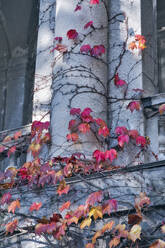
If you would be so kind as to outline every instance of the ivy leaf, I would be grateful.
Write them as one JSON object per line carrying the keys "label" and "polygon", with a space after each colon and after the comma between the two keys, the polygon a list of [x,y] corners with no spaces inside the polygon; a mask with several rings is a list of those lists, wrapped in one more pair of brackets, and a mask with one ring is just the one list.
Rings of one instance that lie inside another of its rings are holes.
{"label": "ivy leaf", "polygon": [[12,234],[16,228],[18,224],[18,220],[16,219],[15,219],[11,222],[9,222],[6,226],[6,234],[8,234],[10,232]]}
{"label": "ivy leaf", "polygon": [[91,208],[90,212],[89,213],[89,217],[92,217],[93,216],[95,220],[99,218],[103,218],[103,215],[102,210],[100,206],[95,207]]}
{"label": "ivy leaf", "polygon": [[118,136],[118,142],[119,146],[123,148],[125,142],[126,143],[128,144],[129,142],[129,136],[127,135],[122,135]]}
{"label": "ivy leaf", "polygon": [[93,26],[93,21],[90,21],[84,25],[84,29],[88,29],[86,28],[91,27]]}
{"label": "ivy leaf", "polygon": [[67,224],[69,225],[73,223],[77,224],[79,219],[75,216],[67,220]]}
{"label": "ivy leaf", "polygon": [[60,42],[62,41],[62,37],[55,37],[54,40]]}
{"label": "ivy leaf", "polygon": [[77,133],[71,133],[73,134],[68,134],[66,137],[68,142],[69,140],[70,142],[70,140],[74,142],[76,142],[79,138],[79,137]]}
{"label": "ivy leaf", "polygon": [[93,153],[93,157],[95,158],[97,163],[101,162],[99,161],[104,161],[105,159],[105,157],[104,152],[97,150],[96,149]]}
{"label": "ivy leaf", "polygon": [[66,185],[66,183],[63,179],[63,181],[61,181],[58,187],[57,192],[59,195],[60,196],[63,194],[67,194],[70,188],[70,185]]}
{"label": "ivy leaf", "polygon": [[135,225],[133,224],[138,224],[142,221],[142,217],[140,213],[138,214],[132,214],[128,215],[128,224]]}
{"label": "ivy leaf", "polygon": [[165,225],[161,226],[161,229],[162,233],[165,233]]}
{"label": "ivy leaf", "polygon": [[76,30],[74,29],[72,29],[68,31],[67,34],[68,39],[70,39],[75,40],[78,36],[78,34]]}
{"label": "ivy leaf", "polygon": [[159,112],[161,116],[165,111],[165,104],[163,104],[159,106]]}
{"label": "ivy leaf", "polygon": [[117,246],[120,242],[120,238],[118,237],[114,237],[109,243],[109,248],[112,248]]}
{"label": "ivy leaf", "polygon": [[0,146],[0,153],[1,153],[5,150],[5,146],[1,145]]}
{"label": "ivy leaf", "polygon": [[76,120],[70,120],[69,122],[68,129],[70,129],[74,128],[76,124]]}
{"label": "ivy leaf", "polygon": [[57,46],[55,47],[50,51],[53,52],[55,50],[60,51],[58,52],[63,53],[67,52],[68,49],[67,46],[59,43],[60,44],[55,45]]}
{"label": "ivy leaf", "polygon": [[93,121],[93,119],[91,115],[89,114],[93,111],[89,108],[85,108],[81,114],[81,117],[83,121],[88,123],[92,121]]}
{"label": "ivy leaf", "polygon": [[89,226],[91,225],[92,219],[88,217],[88,218],[85,219],[81,222],[80,227],[82,229],[86,226],[90,227]]}
{"label": "ivy leaf", "polygon": [[74,11],[77,12],[75,11],[81,10],[81,6],[79,5],[77,5]]}
{"label": "ivy leaf", "polygon": [[90,53],[92,57],[93,56],[97,57],[103,55],[101,54],[105,54],[105,49],[104,45],[96,45],[91,49]]}
{"label": "ivy leaf", "polygon": [[162,240],[159,239],[157,240],[153,243],[151,245],[149,248],[164,248],[165,246],[165,242]]}
{"label": "ivy leaf", "polygon": [[109,231],[111,231],[114,224],[114,221],[111,221],[109,222],[103,226],[101,230],[102,232],[102,234],[108,230]]}
{"label": "ivy leaf", "polygon": [[87,53],[91,51],[91,46],[88,44],[84,45],[82,45],[80,49],[80,52],[84,53],[83,52]]}
{"label": "ivy leaf", "polygon": [[14,139],[16,140],[22,136],[22,132],[21,131],[17,131],[14,135]]}
{"label": "ivy leaf", "polygon": [[20,202],[17,198],[17,200],[11,202],[11,203],[8,207],[8,212],[11,212],[12,210],[13,215],[15,213],[15,209],[18,208],[20,208]]}
{"label": "ivy leaf", "polygon": [[100,229],[99,232],[98,230],[92,238],[92,243],[95,244],[96,243],[96,239],[102,235],[102,233]]}
{"label": "ivy leaf", "polygon": [[102,135],[106,138],[109,134],[109,130],[107,126],[106,125],[104,126],[99,128],[98,133],[100,135]]}
{"label": "ivy leaf", "polygon": [[127,105],[127,109],[130,109],[131,113],[132,112],[135,110],[139,111],[140,109],[140,102],[138,101],[133,101],[131,102]]}
{"label": "ivy leaf", "polygon": [[105,153],[105,158],[106,160],[109,159],[112,163],[113,161],[113,160],[117,158],[117,151],[114,149],[109,149],[111,150],[107,150]]}
{"label": "ivy leaf", "polygon": [[117,201],[114,199],[110,199],[106,201],[103,205],[103,214],[108,213],[110,215],[112,210],[115,209],[113,210],[117,211]]}
{"label": "ivy leaf", "polygon": [[141,192],[138,198],[137,196],[135,199],[135,207],[137,211],[137,212],[141,211],[141,207],[142,208],[146,205],[150,205],[150,198],[147,196],[145,192]]}
{"label": "ivy leaf", "polygon": [[86,133],[90,131],[90,125],[87,123],[81,123],[78,127],[79,131],[85,134]]}
{"label": "ivy leaf", "polygon": [[97,202],[101,202],[102,201],[103,193],[102,191],[98,191],[98,192],[91,193],[88,197],[86,201],[86,205],[89,206],[89,205],[92,206]]}
{"label": "ivy leaf", "polygon": [[65,202],[59,209],[62,213],[62,211],[69,208],[71,204],[71,202],[69,201]]}
{"label": "ivy leaf", "polygon": [[35,210],[37,211],[41,208],[42,204],[41,202],[39,203],[35,202],[30,206],[29,211],[31,212]]}
{"label": "ivy leaf", "polygon": [[146,138],[143,136],[138,136],[136,139],[136,145],[141,145],[143,148],[146,144]]}
{"label": "ivy leaf", "polygon": [[137,49],[137,46],[135,41],[134,41],[130,43],[128,47],[128,48],[132,50]]}
{"label": "ivy leaf", "polygon": [[94,248],[94,244],[90,243],[86,244],[85,248]]}
{"label": "ivy leaf", "polygon": [[125,85],[127,85],[127,83],[123,80],[120,79],[118,75],[118,72],[115,76],[114,83],[117,87]]}
{"label": "ivy leaf", "polygon": [[141,226],[136,224],[136,225],[133,226],[130,231],[128,235],[128,238],[134,242],[138,239],[140,239],[141,230]]}
{"label": "ivy leaf", "polygon": [[9,192],[4,194],[3,195],[1,199],[1,203],[3,206],[6,202],[8,204],[9,203],[12,196]]}
{"label": "ivy leaf", "polygon": [[9,158],[12,153],[15,153],[16,149],[16,146],[12,146],[8,151],[8,153],[7,154]]}
{"label": "ivy leaf", "polygon": [[90,0],[90,4],[99,4],[99,0]]}
{"label": "ivy leaf", "polygon": [[81,109],[79,108],[72,108],[70,111],[70,115],[80,115],[81,111]]}
{"label": "ivy leaf", "polygon": [[126,127],[124,126],[118,126],[117,128],[116,126],[115,133],[118,135],[124,135],[128,133],[128,131]]}
{"label": "ivy leaf", "polygon": [[128,134],[131,138],[136,139],[139,135],[138,131],[136,130],[130,130],[129,129]]}

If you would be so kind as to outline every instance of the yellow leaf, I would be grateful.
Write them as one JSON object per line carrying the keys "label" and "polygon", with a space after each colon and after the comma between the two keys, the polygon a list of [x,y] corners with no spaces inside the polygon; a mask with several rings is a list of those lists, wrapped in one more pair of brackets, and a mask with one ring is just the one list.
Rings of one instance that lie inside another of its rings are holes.
{"label": "yellow leaf", "polygon": [[80,227],[82,229],[86,226],[88,226],[88,228],[91,224],[92,219],[88,217],[88,218],[85,219],[81,222]]}
{"label": "yellow leaf", "polygon": [[128,238],[134,242],[138,239],[140,239],[141,230],[141,226],[136,224],[137,225],[134,225],[131,229],[129,233]]}
{"label": "yellow leaf", "polygon": [[90,218],[92,215],[96,221],[97,218],[103,218],[102,208],[99,206],[97,207],[90,208],[92,209],[90,210],[89,214]]}

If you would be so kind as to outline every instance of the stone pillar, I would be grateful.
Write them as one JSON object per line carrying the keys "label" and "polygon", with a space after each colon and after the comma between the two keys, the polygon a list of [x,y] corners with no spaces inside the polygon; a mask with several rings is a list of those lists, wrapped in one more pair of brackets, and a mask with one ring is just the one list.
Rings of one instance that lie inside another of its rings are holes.
{"label": "stone pillar", "polygon": [[[72,151],[73,152],[79,151],[83,152],[87,155],[91,155],[94,150],[100,146],[92,133],[88,134],[87,140],[82,134],[81,141],[71,147],[71,144],[66,142],[66,136],[69,132],[68,127],[68,123],[70,119],[70,115],[69,113],[71,108],[81,108],[81,110],[88,107],[92,109],[95,117],[103,118],[105,121],[107,114],[107,103],[106,99],[107,89],[107,64],[106,55],[96,58],[80,53],[80,46],[88,44],[92,47],[96,45],[104,45],[107,53],[107,20],[106,7],[102,2],[98,5],[90,5],[88,0],[81,3],[81,10],[75,12],[76,4],[74,0],[56,0],[56,28],[55,37],[62,37],[62,44],[67,46],[68,52],[63,54],[55,53],[56,58],[53,69],[54,77],[52,88],[53,89],[51,122],[52,132],[52,155],[63,153],[67,154]],[[67,32],[72,29],[74,29],[78,32],[78,36],[75,41],[67,39]],[[93,21],[93,25],[95,29],[91,27],[84,29],[84,25],[90,21]]]}
{"label": "stone pillar", "polygon": [[[136,34],[141,34],[141,0],[116,0],[114,1],[110,1],[110,15],[109,38],[109,99],[110,105],[109,118],[111,125],[112,130],[111,132],[112,136],[114,131],[117,126],[125,126],[129,129],[137,129],[141,135],[144,135],[144,123],[143,110],[131,112],[127,107],[129,102],[138,100],[140,98],[133,89],[143,89],[142,74],[142,53],[138,49],[132,50],[128,49],[128,45],[133,41]],[[120,158],[119,156],[120,164],[128,165],[132,160],[135,154],[131,151],[131,155],[129,149],[129,145],[127,145],[126,152],[124,156],[123,152]],[[116,87],[114,83],[114,77],[117,72],[120,79],[126,81],[127,86]],[[112,139],[110,146],[114,146],[118,144]]]}
{"label": "stone pillar", "polygon": [[44,117],[44,121],[49,120],[50,116],[49,114],[51,97],[51,89],[50,89],[52,82],[52,70],[51,63],[52,65],[53,54],[51,51],[53,47],[53,43],[55,27],[55,0],[40,0],[39,21],[38,29],[37,54],[36,58],[35,79],[34,85],[33,108],[33,120],[39,120]]}

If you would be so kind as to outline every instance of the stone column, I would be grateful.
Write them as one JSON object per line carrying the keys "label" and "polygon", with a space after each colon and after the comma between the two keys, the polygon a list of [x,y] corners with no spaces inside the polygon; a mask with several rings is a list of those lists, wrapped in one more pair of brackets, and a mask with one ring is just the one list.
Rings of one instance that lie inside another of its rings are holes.
{"label": "stone column", "polygon": [[43,121],[49,120],[50,116],[49,112],[50,108],[51,94],[51,89],[50,89],[52,82],[52,69],[51,65],[53,61],[53,54],[51,51],[53,47],[55,26],[55,12],[56,0],[40,0],[39,20],[38,29],[38,39],[37,44],[35,76],[34,86],[33,107],[33,120],[39,120],[44,117]]}
{"label": "stone column", "polygon": [[[141,97],[132,89],[143,89],[142,74],[142,52],[138,49],[132,50],[128,49],[128,45],[133,41],[136,34],[141,34],[141,0],[116,0],[114,1],[110,1],[110,15],[109,38],[109,98],[110,104],[109,119],[111,123],[112,134],[117,126],[125,126],[129,129],[137,129],[141,135],[144,135],[144,123],[143,110],[138,111],[134,110],[133,113],[127,108],[129,102],[138,100]],[[126,153],[119,157],[120,163],[126,165],[130,163],[135,155],[131,150],[130,154],[129,144],[126,149]],[[117,72],[120,79],[124,80],[128,84],[117,88],[114,83],[114,77]],[[114,146],[118,144],[112,139],[110,146]]]}
{"label": "stone column", "polygon": [[[87,140],[83,134],[78,142],[71,147],[71,143],[66,143],[66,136],[69,132],[68,127],[68,123],[71,118],[69,113],[71,108],[81,108],[82,111],[86,107],[93,109],[93,115],[98,118],[102,118],[106,121],[107,113],[107,103],[106,99],[107,89],[107,65],[106,54],[99,57],[95,57],[80,53],[80,46],[88,44],[92,47],[96,45],[104,45],[107,53],[107,10],[105,4],[101,2],[99,5],[90,5],[88,1],[83,1],[81,5],[81,10],[75,11],[76,5],[75,0],[56,0],[56,26],[55,37],[62,37],[62,44],[67,46],[68,51],[62,55],[57,52],[55,55],[56,59],[54,63],[53,74],[54,72],[54,78],[52,87],[53,91],[51,116],[52,138],[52,154],[57,155],[61,153],[66,154],[78,151],[84,152],[87,155],[91,155],[96,148],[100,148],[96,139],[92,133],[87,134]],[[70,29],[75,29],[78,33],[76,40],[68,40],[67,33]],[[95,28],[90,27],[84,30],[84,25],[90,21],[93,21],[93,25]]]}

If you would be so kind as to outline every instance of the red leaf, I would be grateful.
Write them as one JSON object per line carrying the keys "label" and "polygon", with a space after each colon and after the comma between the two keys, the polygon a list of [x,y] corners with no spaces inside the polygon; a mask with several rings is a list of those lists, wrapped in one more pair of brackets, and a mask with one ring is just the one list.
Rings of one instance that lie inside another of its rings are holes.
{"label": "red leaf", "polygon": [[13,233],[16,228],[18,224],[18,220],[16,219],[14,219],[14,220],[6,225],[6,234],[10,233],[8,232]]}
{"label": "red leaf", "polygon": [[130,130],[128,133],[128,134],[131,138],[136,139],[139,135],[138,131],[136,130]]}
{"label": "red leaf", "polygon": [[133,101],[128,104],[127,109],[130,109],[131,113],[132,112],[135,110],[139,111],[140,109],[140,102],[138,101]]}
{"label": "red leaf", "polygon": [[68,129],[72,129],[74,126],[75,128],[76,120],[71,120],[69,121],[69,125]]}
{"label": "red leaf", "polygon": [[107,137],[109,134],[109,130],[107,126],[102,126],[104,127],[100,127],[98,131],[99,136],[100,135],[104,135],[102,136]]}
{"label": "red leaf", "polygon": [[51,50],[51,52],[55,52],[53,51],[56,50],[60,52],[60,53],[64,53],[67,52],[68,49],[66,45],[61,44],[57,44],[56,47]]}
{"label": "red leaf", "polygon": [[72,108],[70,111],[70,115],[80,115],[81,109],[79,108]]}
{"label": "red leaf", "polygon": [[124,135],[128,133],[128,131],[126,127],[124,126],[118,126],[117,128],[116,126],[115,133],[118,135]]}
{"label": "red leaf", "polygon": [[29,211],[31,212],[35,210],[37,211],[41,208],[42,204],[41,202],[39,203],[35,202],[30,206]]}
{"label": "red leaf", "polygon": [[141,145],[143,148],[146,144],[146,138],[143,136],[138,136],[136,139],[136,143],[137,145]]}
{"label": "red leaf", "polygon": [[76,30],[74,29],[72,29],[68,31],[67,34],[68,39],[73,39],[73,40],[77,38],[78,36],[78,34]]}
{"label": "red leaf", "polygon": [[105,53],[105,49],[104,45],[95,45],[91,50],[90,52],[91,56],[96,56],[96,57],[100,56]]}
{"label": "red leaf", "polygon": [[62,37],[55,37],[54,40],[60,42],[62,41]]}
{"label": "red leaf", "polygon": [[1,203],[3,206],[6,202],[8,204],[9,203],[12,196],[9,192],[4,194],[3,195],[1,199]]}
{"label": "red leaf", "polygon": [[65,202],[59,209],[62,213],[62,211],[69,208],[71,204],[71,202],[69,201]]}
{"label": "red leaf", "polygon": [[120,135],[118,138],[118,143],[120,147],[123,147],[125,142],[126,143],[128,144],[129,140],[129,136],[127,135]]}
{"label": "red leaf", "polygon": [[125,81],[120,79],[118,75],[118,72],[115,76],[114,82],[117,87],[122,86],[127,84]]}
{"label": "red leaf", "polygon": [[99,0],[90,0],[90,4],[99,4]]}
{"label": "red leaf", "polygon": [[66,183],[63,179],[63,181],[61,181],[58,187],[57,192],[59,195],[60,196],[63,194],[67,194],[70,188],[70,185],[66,185]]}
{"label": "red leaf", "polygon": [[79,5],[77,5],[74,11],[77,12],[75,11],[81,10],[81,6]]}
{"label": "red leaf", "polygon": [[93,26],[93,21],[90,21],[84,25],[84,29],[88,29],[86,28],[91,27]]}
{"label": "red leaf", "polygon": [[81,114],[81,117],[84,122],[89,122],[93,121],[92,115],[91,117],[90,114],[92,111],[90,108],[85,108]]}
{"label": "red leaf", "polygon": [[88,44],[81,46],[80,51],[80,52],[84,53],[83,52],[87,53],[91,51],[91,46]]}
{"label": "red leaf", "polygon": [[4,151],[5,149],[6,148],[2,145],[0,145],[0,153]]}
{"label": "red leaf", "polygon": [[79,137],[77,133],[71,133],[73,134],[69,134],[66,136],[68,141],[71,140],[74,142],[76,142],[77,141]]}
{"label": "red leaf", "polygon": [[85,134],[86,133],[90,131],[90,125],[87,123],[83,123],[78,126],[79,131]]}
{"label": "red leaf", "polygon": [[104,161],[105,159],[105,157],[104,152],[97,150],[96,149],[93,153],[93,156],[96,160],[98,164],[100,161]]}
{"label": "red leaf", "polygon": [[113,210],[117,211],[117,201],[114,199],[111,199],[107,200],[103,206],[103,214],[108,213],[110,215],[112,210],[115,209]]}
{"label": "red leaf", "polygon": [[109,149],[111,150],[107,150],[105,153],[105,159],[109,159],[112,163],[113,161],[113,160],[117,158],[117,151],[114,149]]}
{"label": "red leaf", "polygon": [[16,200],[11,202],[11,203],[8,207],[8,212],[11,212],[12,210],[13,214],[15,213],[15,209],[18,208],[20,208],[20,203],[18,199]]}
{"label": "red leaf", "polygon": [[97,191],[99,192],[95,192],[89,195],[86,201],[86,205],[88,206],[88,205],[92,206],[97,202],[101,202],[102,201],[103,193],[102,191]]}

